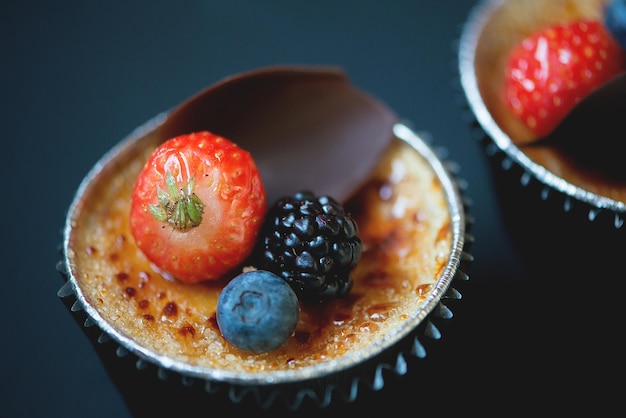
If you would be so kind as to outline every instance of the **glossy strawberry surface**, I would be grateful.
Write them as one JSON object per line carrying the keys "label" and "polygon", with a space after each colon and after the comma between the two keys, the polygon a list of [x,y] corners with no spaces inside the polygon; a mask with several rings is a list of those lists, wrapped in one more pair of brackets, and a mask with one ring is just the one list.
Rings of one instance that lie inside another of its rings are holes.
{"label": "glossy strawberry surface", "polygon": [[194,283],[217,279],[242,263],[252,251],[266,211],[266,199],[264,187],[260,174],[251,155],[226,138],[205,131],[178,136],[163,143],[151,154],[136,180],[132,196],[130,226],[135,242],[148,259],[164,272],[183,282]]}
{"label": "glossy strawberry surface", "polygon": [[582,20],[548,27],[526,38],[511,51],[507,62],[505,78],[505,103],[518,118],[539,138],[551,133],[572,108],[585,96],[620,73],[624,71],[624,52],[608,32],[601,22],[593,20]]}

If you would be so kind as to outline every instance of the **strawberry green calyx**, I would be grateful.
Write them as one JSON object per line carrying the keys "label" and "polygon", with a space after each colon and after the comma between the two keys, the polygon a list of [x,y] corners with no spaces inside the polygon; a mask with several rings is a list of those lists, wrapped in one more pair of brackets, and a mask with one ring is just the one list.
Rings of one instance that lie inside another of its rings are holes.
{"label": "strawberry green calyx", "polygon": [[161,271],[185,283],[191,284],[219,279],[225,274],[242,263],[253,252],[267,207],[266,196],[262,178],[250,153],[240,148],[232,141],[207,131],[197,131],[170,138],[162,143],[149,155],[136,179],[132,194],[129,225],[134,241],[143,254]]}
{"label": "strawberry green calyx", "polygon": [[181,231],[185,231],[198,226],[201,222],[204,205],[198,196],[193,192],[195,185],[195,179],[193,178],[179,188],[172,173],[168,171],[166,175],[166,179],[167,193],[160,188],[157,189],[158,204],[153,204],[149,205],[149,210],[152,216],[157,220],[161,222],[167,222],[173,227]]}

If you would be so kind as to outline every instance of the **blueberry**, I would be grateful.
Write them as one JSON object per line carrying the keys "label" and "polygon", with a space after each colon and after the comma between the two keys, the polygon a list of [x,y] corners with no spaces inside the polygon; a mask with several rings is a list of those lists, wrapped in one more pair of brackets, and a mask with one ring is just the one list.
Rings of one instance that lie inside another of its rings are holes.
{"label": "blueberry", "polygon": [[620,44],[626,50],[626,0],[611,0],[607,5],[605,11],[605,25],[613,36]]}
{"label": "blueberry", "polygon": [[271,272],[263,270],[253,270],[241,274],[232,279],[223,289],[219,296],[217,307],[217,322],[223,336],[229,343],[238,348],[253,353],[259,353],[271,351],[283,344],[294,331],[298,321],[300,311],[297,296],[288,283]]}

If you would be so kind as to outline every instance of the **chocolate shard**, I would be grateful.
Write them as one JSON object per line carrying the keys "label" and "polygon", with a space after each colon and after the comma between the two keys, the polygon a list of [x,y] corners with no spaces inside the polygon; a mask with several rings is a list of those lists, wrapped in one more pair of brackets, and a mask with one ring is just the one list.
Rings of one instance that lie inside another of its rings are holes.
{"label": "chocolate shard", "polygon": [[301,66],[272,66],[233,75],[206,88],[173,109],[159,128],[159,132],[163,139],[194,131],[207,130],[230,139],[251,153],[262,175],[270,203],[281,197],[305,189],[332,196],[341,202],[347,200],[364,182],[393,138],[393,125],[399,120],[387,106],[353,85],[342,70],[335,67]]}

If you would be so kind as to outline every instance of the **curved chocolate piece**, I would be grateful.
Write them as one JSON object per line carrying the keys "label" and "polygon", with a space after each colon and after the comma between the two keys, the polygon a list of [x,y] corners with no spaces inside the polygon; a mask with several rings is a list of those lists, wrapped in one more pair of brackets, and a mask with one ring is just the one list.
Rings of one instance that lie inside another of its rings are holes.
{"label": "curved chocolate piece", "polygon": [[172,110],[162,125],[158,128],[163,139],[194,131],[207,130],[230,139],[251,153],[261,172],[265,185],[269,205],[282,196],[306,189],[344,201],[365,181],[393,137],[392,129],[397,120],[393,112],[384,105],[350,84],[346,76],[340,69],[328,67],[276,66],[264,68],[231,76],[203,90]]}
{"label": "curved chocolate piece", "polygon": [[601,168],[612,175],[621,179],[626,178],[626,171],[623,165],[623,155],[622,151],[625,127],[624,118],[626,114],[626,73],[623,73],[592,92],[578,103],[551,134],[537,141],[536,145],[540,146],[544,145],[560,147],[581,164],[591,167]]}

